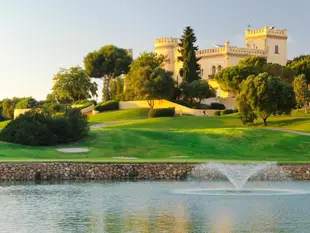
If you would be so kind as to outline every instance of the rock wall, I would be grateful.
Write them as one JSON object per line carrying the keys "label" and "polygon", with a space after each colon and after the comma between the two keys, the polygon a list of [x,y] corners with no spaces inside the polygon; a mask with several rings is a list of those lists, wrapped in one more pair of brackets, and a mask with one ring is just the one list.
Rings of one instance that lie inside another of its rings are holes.
{"label": "rock wall", "polygon": [[[193,168],[198,164],[173,163],[169,164],[159,163],[123,164],[101,163],[0,163],[0,181],[20,181],[43,180],[111,180],[115,179],[120,180],[126,179],[149,180],[172,180],[183,179],[191,176]],[[310,165],[284,165],[279,167],[283,171],[291,178],[298,180],[310,180]],[[277,179],[278,172],[271,173],[265,173],[260,175],[260,179]],[[219,177],[210,177],[213,179]]]}

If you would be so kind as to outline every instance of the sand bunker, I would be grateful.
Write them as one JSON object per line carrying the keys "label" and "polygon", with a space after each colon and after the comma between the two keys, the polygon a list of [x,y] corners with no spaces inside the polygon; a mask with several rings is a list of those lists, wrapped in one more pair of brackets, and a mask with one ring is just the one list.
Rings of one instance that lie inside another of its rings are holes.
{"label": "sand bunker", "polygon": [[90,150],[87,148],[60,148],[55,150],[66,153],[80,153],[87,152]]}

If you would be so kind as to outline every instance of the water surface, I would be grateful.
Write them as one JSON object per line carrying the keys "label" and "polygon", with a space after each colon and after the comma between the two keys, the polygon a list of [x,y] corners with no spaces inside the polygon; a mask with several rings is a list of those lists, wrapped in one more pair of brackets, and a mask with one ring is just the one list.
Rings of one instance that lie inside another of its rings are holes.
{"label": "water surface", "polygon": [[[45,233],[78,232],[107,232],[111,233],[126,232],[176,232],[245,233],[277,232],[282,233],[298,233],[309,232],[310,226],[310,195],[263,195],[259,196],[241,195],[222,196],[194,195],[176,192],[183,189],[212,188],[233,188],[229,182],[194,182],[96,182],[49,184],[36,184],[31,183],[5,184],[0,185],[0,232],[21,233],[36,232]],[[261,182],[259,183],[246,183],[245,188],[269,188],[303,190],[310,190],[310,182]]]}

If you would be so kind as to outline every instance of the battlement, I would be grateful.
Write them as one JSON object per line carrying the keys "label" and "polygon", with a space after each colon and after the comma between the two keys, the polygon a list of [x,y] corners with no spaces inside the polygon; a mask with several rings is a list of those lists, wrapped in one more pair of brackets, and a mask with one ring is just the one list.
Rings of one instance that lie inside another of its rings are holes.
{"label": "battlement", "polygon": [[174,38],[171,37],[167,38],[159,38],[155,40],[155,47],[164,46],[176,46],[178,45],[179,39],[178,38]]}
{"label": "battlement", "polygon": [[233,46],[231,47],[222,47],[209,49],[201,50],[197,51],[196,56],[199,57],[203,57],[212,56],[230,53],[231,54],[235,54],[253,56],[265,56],[266,54],[267,53],[263,50],[247,48],[233,47]]}
{"label": "battlement", "polygon": [[285,29],[280,30],[273,27],[269,27],[265,26],[264,28],[256,29],[254,30],[246,29],[245,34],[245,38],[260,37],[272,36],[277,37],[287,38],[287,30]]}
{"label": "battlement", "polygon": [[220,48],[216,48],[201,50],[197,51],[196,54],[197,57],[202,57],[206,56],[211,55],[223,54],[226,50],[226,48],[224,47],[218,47]]}
{"label": "battlement", "polygon": [[246,55],[253,56],[262,56],[266,54],[267,53],[263,50],[248,48],[233,47],[229,47],[228,49],[227,47],[227,52],[230,53]]}

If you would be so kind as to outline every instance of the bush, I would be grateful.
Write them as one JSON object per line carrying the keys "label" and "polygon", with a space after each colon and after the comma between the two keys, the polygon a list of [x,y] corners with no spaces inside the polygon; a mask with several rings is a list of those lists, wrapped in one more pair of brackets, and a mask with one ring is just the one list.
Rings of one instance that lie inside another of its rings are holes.
{"label": "bush", "polygon": [[226,109],[221,111],[221,115],[225,115],[232,114],[234,111],[231,109]]}
{"label": "bush", "polygon": [[159,109],[151,109],[148,114],[149,119],[150,118],[163,117],[173,117],[175,114],[175,108],[161,108]]}
{"label": "bush", "polygon": [[214,116],[220,116],[221,115],[221,111],[215,111],[214,114]]}
{"label": "bush", "polygon": [[107,102],[103,102],[95,107],[95,110],[101,112],[113,110],[118,110],[119,108],[119,102],[117,101],[105,101]]}
{"label": "bush", "polygon": [[87,121],[87,117],[81,113],[79,109],[66,109],[65,113],[63,117],[54,117],[50,114],[45,112],[40,112],[33,110],[21,115],[14,120],[10,121],[5,128],[1,131],[0,135],[0,139],[7,142],[15,143],[24,145],[37,146],[48,146],[72,142],[76,141],[82,138],[87,136],[89,129]]}
{"label": "bush", "polygon": [[213,109],[224,110],[225,109],[225,105],[224,105],[220,103],[215,102],[210,104],[212,110]]}
{"label": "bush", "polygon": [[65,110],[69,107],[71,106],[68,104],[59,104],[50,102],[46,102],[42,107],[44,109],[48,111],[49,112],[54,113],[65,112]]}
{"label": "bush", "polygon": [[31,98],[26,98],[20,101],[15,105],[15,109],[24,109],[33,108],[37,106],[38,104],[38,102],[34,99],[30,97]]}

